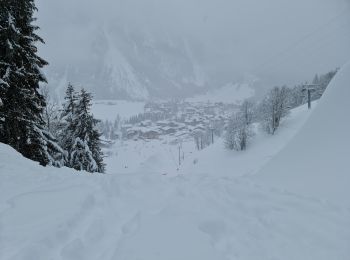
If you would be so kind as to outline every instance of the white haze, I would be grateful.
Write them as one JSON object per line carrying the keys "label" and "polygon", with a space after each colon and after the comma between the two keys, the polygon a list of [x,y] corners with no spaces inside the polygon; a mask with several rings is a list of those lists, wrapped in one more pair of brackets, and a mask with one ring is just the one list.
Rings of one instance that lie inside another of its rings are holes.
{"label": "white haze", "polygon": [[[119,49],[138,78],[137,89],[153,75],[163,72],[146,72],[142,69],[147,65],[134,62],[126,53],[130,51],[124,38],[130,35],[141,34],[154,46],[160,46],[168,41],[169,46],[176,45],[179,53],[186,52],[190,58],[194,72],[190,75],[184,75],[189,89],[193,85],[209,88],[222,86],[229,82],[241,81],[248,76],[254,76],[269,84],[295,84],[311,78],[313,74],[325,72],[340,66],[350,59],[350,1],[344,0],[172,0],[37,0],[39,24],[41,28],[40,34],[46,41],[46,46],[40,46],[40,54],[50,62],[48,75],[56,75],[56,81],[51,84],[58,84],[63,68],[82,71],[76,74],[91,73],[96,67],[91,56],[106,55],[104,40],[99,41],[99,31],[110,33]],[[154,80],[151,93],[161,92],[165,81]],[[169,64],[180,55],[167,53],[166,59]],[[172,74],[178,78],[188,72],[184,70]],[[99,95],[99,88],[94,88],[95,92]],[[176,81],[176,86],[182,84]],[[101,97],[107,97],[105,92]],[[153,44],[160,41],[160,45]],[[182,60],[179,64],[186,64]],[[141,56],[145,60],[147,56]],[[145,81],[139,80],[144,77]],[[149,67],[153,66],[151,61]]]}

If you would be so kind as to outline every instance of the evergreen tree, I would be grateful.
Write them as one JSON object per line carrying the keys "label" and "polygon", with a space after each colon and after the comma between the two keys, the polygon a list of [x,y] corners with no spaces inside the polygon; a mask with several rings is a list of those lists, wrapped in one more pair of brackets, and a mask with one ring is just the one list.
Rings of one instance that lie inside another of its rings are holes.
{"label": "evergreen tree", "polygon": [[83,170],[90,172],[97,172],[98,170],[98,166],[87,143],[87,141],[81,140],[78,136],[75,140],[75,142],[72,147],[72,152],[70,156],[70,166],[75,169],[80,171]]}
{"label": "evergreen tree", "polygon": [[[37,55],[36,42],[44,42],[35,32],[39,28],[32,23],[36,20],[32,17],[36,9],[34,0],[2,0],[0,11],[0,97],[2,105],[0,107],[0,141],[10,145],[26,157],[39,162],[43,165],[51,164],[59,166],[63,156],[62,151],[51,134],[44,130],[44,122],[42,116],[43,110],[46,105],[44,96],[39,92],[39,82],[47,82],[40,69],[48,63]],[[60,158],[57,162],[55,158]]]}
{"label": "evergreen tree", "polygon": [[70,161],[70,166],[78,170],[85,170],[91,172],[98,172],[103,173],[105,169],[105,166],[103,162],[103,154],[101,150],[100,137],[101,135],[97,129],[97,125],[100,121],[95,119],[91,113],[91,107],[92,95],[83,89],[82,89],[79,95],[78,101],[72,117],[71,128],[73,132],[74,142],[71,152]]}
{"label": "evergreen tree", "polygon": [[61,114],[60,119],[59,129],[58,133],[60,144],[68,153],[70,155],[73,148],[72,148],[75,143],[75,130],[73,124],[73,119],[75,116],[75,112],[77,104],[78,97],[76,96],[78,95],[75,90],[72,84],[68,84],[67,90],[66,91],[65,100]]}

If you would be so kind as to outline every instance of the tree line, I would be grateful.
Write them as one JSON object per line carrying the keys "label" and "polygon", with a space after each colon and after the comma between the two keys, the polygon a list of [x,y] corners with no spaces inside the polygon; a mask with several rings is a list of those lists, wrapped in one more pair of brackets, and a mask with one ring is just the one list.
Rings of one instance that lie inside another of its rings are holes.
{"label": "tree line", "polygon": [[[224,140],[226,149],[241,151],[246,149],[249,142],[254,135],[253,126],[254,122],[259,123],[260,127],[267,133],[273,135],[278,129],[283,118],[294,108],[305,104],[307,101],[304,91],[304,83],[290,88],[285,86],[281,87],[275,87],[270,90],[260,102],[256,103],[250,100],[244,101],[237,112],[232,115],[227,124]],[[334,77],[338,70],[337,69],[320,76],[316,74],[312,82],[315,87],[312,97],[312,101],[321,98],[332,78]]]}
{"label": "tree line", "polygon": [[0,11],[0,142],[10,145],[24,156],[39,163],[44,166],[49,165],[60,167],[65,166],[80,170],[85,170],[91,172],[104,172],[103,155],[100,146],[100,134],[96,128],[98,122],[92,115],[90,110],[91,106],[92,95],[83,89],[78,94],[72,86],[68,86],[64,103],[62,109],[56,110],[54,106],[47,103],[45,92],[40,87],[40,83],[48,83],[41,69],[49,63],[37,55],[36,43],[45,41],[35,33],[39,28],[35,24],[34,12],[37,11],[34,0],[2,0]]}

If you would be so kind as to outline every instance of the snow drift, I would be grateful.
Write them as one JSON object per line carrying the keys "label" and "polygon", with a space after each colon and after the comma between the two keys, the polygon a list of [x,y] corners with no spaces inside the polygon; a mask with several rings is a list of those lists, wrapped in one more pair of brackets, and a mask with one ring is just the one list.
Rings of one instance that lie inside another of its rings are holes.
{"label": "snow drift", "polygon": [[308,120],[300,131],[282,151],[266,165],[256,177],[269,185],[285,188],[293,192],[307,196],[315,196],[323,199],[336,201],[348,204],[350,205],[350,192],[349,188],[350,178],[350,139],[349,135],[350,131],[350,122],[348,114],[350,110],[350,62],[348,62],[337,74],[331,82],[319,103]]}

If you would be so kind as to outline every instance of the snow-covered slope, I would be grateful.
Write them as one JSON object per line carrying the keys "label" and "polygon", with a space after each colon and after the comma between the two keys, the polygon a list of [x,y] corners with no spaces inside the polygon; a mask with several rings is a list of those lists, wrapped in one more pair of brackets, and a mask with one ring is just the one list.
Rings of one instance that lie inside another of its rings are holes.
{"label": "snow-covered slope", "polygon": [[330,84],[321,100],[309,119],[301,130],[282,152],[277,155],[256,177],[263,182],[301,194],[346,203],[350,206],[350,191],[349,187],[350,181],[350,122],[349,118],[350,104],[350,63],[347,63],[337,74]]}
{"label": "snow-covered slope", "polygon": [[[63,240],[71,239],[69,234],[71,229],[77,231],[86,218],[86,215],[94,203],[90,196],[97,191],[93,180],[95,176],[89,176],[89,184],[85,182],[83,176],[78,176],[74,171],[67,169],[44,168],[33,162],[23,157],[14,150],[8,146],[0,144],[0,255],[0,259],[53,259],[47,255],[53,255],[57,253],[55,249],[60,245]],[[70,259],[63,256],[62,259]]]}
{"label": "snow-covered slope", "polygon": [[251,259],[261,260],[276,259],[297,260],[322,259],[327,260],[332,259],[347,260],[350,253],[349,240],[350,212],[334,205],[304,198],[285,192],[255,184],[244,178],[223,177],[212,174],[188,174],[171,177],[149,172],[137,172],[126,175],[111,174],[103,175],[80,174],[68,169],[44,168],[20,156],[8,146],[0,144],[0,260],[96,260],[100,259],[113,260],[179,260],[191,260],[195,259],[208,260]]}
{"label": "snow-covered slope", "polygon": [[[309,115],[307,110],[307,106],[302,106],[292,110],[290,114],[282,123],[279,130],[274,136],[269,135],[262,131],[258,125],[255,125],[255,130],[256,134],[248,145],[248,150],[244,152],[231,151],[224,149],[224,142],[222,139],[218,139],[215,144],[199,152],[192,153],[189,159],[185,161],[185,165],[182,167],[184,172],[215,174],[217,176],[243,176],[256,174],[269,160],[284,148],[300,129],[308,119]],[[192,163],[195,159],[196,164]],[[318,104],[314,103],[315,107]]]}
{"label": "snow-covered slope", "polygon": [[[123,173],[111,162],[106,175],[81,173],[68,169],[45,168],[24,158],[8,146],[0,144],[0,260],[7,260],[151,260],[194,260],[225,260],[238,259],[267,260],[276,259],[293,260],[328,259],[348,260],[350,255],[350,213],[347,201],[349,194],[344,188],[348,182],[347,176],[346,149],[350,145],[346,135],[350,130],[345,120],[339,120],[333,144],[330,139],[331,123],[338,120],[330,118],[329,113],[337,115],[338,119],[346,113],[349,90],[347,86],[349,64],[339,74],[331,85],[330,89],[304,126],[302,127],[309,114],[304,107],[294,110],[284,123],[275,137],[259,135],[244,155],[226,152],[219,143],[190,158],[199,160],[195,166],[191,161],[176,174],[163,174],[172,171],[174,165],[170,163],[171,151],[161,150],[149,142],[147,151],[156,151],[147,158],[147,152],[141,154],[142,145],[136,146],[128,161],[138,165]],[[266,166],[258,180],[249,174],[258,172],[261,166],[282,148],[301,126],[301,131],[285,149],[271,161],[280,163]],[[326,136],[324,143],[338,152],[334,157],[331,149],[320,152],[322,162],[316,160],[316,149],[320,147],[318,133]],[[316,172],[304,172],[308,164],[302,159],[304,152],[313,152]],[[292,171],[298,166],[292,165],[289,151],[294,151],[292,155],[304,162],[299,172]],[[336,188],[344,194],[334,192],[339,200],[323,201],[324,195],[332,194]],[[310,138],[313,148],[308,148],[306,139]],[[276,170],[283,170],[280,178]],[[145,159],[143,163],[137,162],[138,158]],[[306,189],[295,189],[297,184]],[[111,157],[106,161],[110,162],[116,158]],[[312,192],[306,197],[304,191]],[[329,125],[320,125],[325,120]]]}

